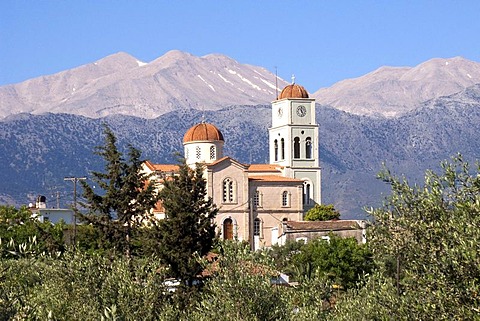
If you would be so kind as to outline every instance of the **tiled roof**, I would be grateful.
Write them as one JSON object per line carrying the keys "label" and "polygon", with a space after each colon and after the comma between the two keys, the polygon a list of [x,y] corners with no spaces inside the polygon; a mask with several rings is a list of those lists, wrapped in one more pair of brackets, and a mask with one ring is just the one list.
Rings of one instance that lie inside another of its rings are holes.
{"label": "tiled roof", "polygon": [[154,164],[147,160],[146,162],[145,160],[145,164],[150,170],[155,171],[170,172],[174,172],[178,171],[179,167],[178,165],[174,164]]}
{"label": "tiled roof", "polygon": [[278,98],[277,97],[278,100],[286,98],[309,98],[308,92],[306,90],[303,86],[296,84],[290,84],[285,87],[281,92]]}
{"label": "tiled roof", "polygon": [[235,164],[244,169],[246,169],[246,165],[243,164],[232,158],[228,156],[225,156],[213,162],[208,164],[203,164],[207,167],[212,167],[218,164],[228,160],[233,164]]}
{"label": "tiled roof", "polygon": [[202,123],[195,125],[188,130],[185,134],[183,140],[184,143],[195,141],[224,141],[223,135],[219,129],[215,126],[211,124],[202,122]]}
{"label": "tiled roof", "polygon": [[229,158],[231,157],[225,156],[219,159],[214,161],[214,162],[208,164],[204,164],[208,167],[208,166],[212,166],[222,162],[227,159],[231,159]]}
{"label": "tiled roof", "polygon": [[171,172],[175,172],[179,170],[179,166],[174,164],[154,164],[155,168],[156,171]]}
{"label": "tiled roof", "polygon": [[299,179],[292,178],[274,175],[262,175],[260,176],[253,176],[249,177],[249,180],[258,181],[281,182],[290,182],[303,183],[303,181]]}
{"label": "tiled roof", "polygon": [[154,214],[155,212],[159,213],[158,212],[164,213],[165,211],[164,206],[163,208],[163,203],[160,199],[155,205],[155,207],[153,209]]}
{"label": "tiled roof", "polygon": [[332,220],[328,221],[288,221],[286,224],[288,230],[300,230],[319,231],[342,230],[362,229],[361,228],[356,220]]}
{"label": "tiled roof", "polygon": [[248,171],[251,172],[280,172],[281,167],[277,165],[269,164],[250,164],[248,167]]}

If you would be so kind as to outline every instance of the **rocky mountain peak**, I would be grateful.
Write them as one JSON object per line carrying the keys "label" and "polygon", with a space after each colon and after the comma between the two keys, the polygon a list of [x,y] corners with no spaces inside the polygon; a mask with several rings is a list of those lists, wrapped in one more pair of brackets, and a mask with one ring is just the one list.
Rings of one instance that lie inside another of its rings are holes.
{"label": "rocky mountain peak", "polygon": [[[13,114],[23,112],[38,114],[47,112],[76,114],[91,117],[102,117],[114,114],[131,115],[146,118],[154,118],[171,111],[191,108],[213,110],[236,104],[253,105],[269,103],[275,96],[275,75],[261,67],[242,64],[226,56],[215,54],[199,57],[177,50],[173,50],[149,63],[145,63],[125,53],[121,52],[106,57],[95,62],[51,75],[33,79],[18,84],[0,87],[0,118]],[[283,80],[279,80],[279,88],[287,84]]]}
{"label": "rocky mountain peak", "polygon": [[480,82],[480,63],[474,62],[461,57],[452,58],[436,58],[429,60],[414,67],[382,67],[364,76],[339,82],[328,88],[321,89],[312,95],[319,103],[329,105],[342,110],[356,114],[392,117],[401,115],[415,108],[422,102],[439,97],[453,94]]}
{"label": "rocky mountain peak", "polygon": [[139,63],[138,59],[124,52],[120,52],[110,55],[93,62],[93,65],[100,67],[109,68],[117,70],[122,69],[127,69],[131,68],[138,67]]}

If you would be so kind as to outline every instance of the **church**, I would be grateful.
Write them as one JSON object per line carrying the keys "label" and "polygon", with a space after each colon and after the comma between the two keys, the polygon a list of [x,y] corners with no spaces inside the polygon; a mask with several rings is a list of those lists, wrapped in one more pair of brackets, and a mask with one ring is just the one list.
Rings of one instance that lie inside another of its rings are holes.
{"label": "church", "polygon": [[[269,130],[269,164],[244,164],[228,156],[223,155],[224,137],[220,129],[212,124],[202,122],[191,127],[183,137],[184,157],[188,165],[193,166],[197,163],[204,165],[204,177],[207,183],[207,192],[219,209],[215,222],[221,239],[235,239],[249,242],[254,249],[271,246],[278,243],[285,223],[289,221],[302,221],[305,212],[316,204],[321,204],[321,172],[319,158],[319,129],[315,119],[315,100],[310,98],[304,87],[294,83],[285,87],[272,105],[272,124]],[[154,164],[147,160],[144,164],[145,171],[153,175],[153,179],[159,180],[174,173],[178,167],[171,164]],[[159,219],[164,217],[163,209],[157,208],[155,214]]]}

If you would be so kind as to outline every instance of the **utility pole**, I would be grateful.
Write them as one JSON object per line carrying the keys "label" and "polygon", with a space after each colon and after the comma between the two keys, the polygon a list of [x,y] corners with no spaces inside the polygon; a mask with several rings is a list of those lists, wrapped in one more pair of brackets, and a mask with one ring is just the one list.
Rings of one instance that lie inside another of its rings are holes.
{"label": "utility pole", "polygon": [[73,212],[74,231],[73,240],[74,248],[76,245],[76,239],[77,219],[77,212],[76,199],[77,195],[76,191],[77,181],[81,180],[85,180],[88,178],[84,177],[66,177],[65,176],[64,181],[72,181],[73,183],[73,191],[74,195],[73,202],[73,208],[74,214]]}

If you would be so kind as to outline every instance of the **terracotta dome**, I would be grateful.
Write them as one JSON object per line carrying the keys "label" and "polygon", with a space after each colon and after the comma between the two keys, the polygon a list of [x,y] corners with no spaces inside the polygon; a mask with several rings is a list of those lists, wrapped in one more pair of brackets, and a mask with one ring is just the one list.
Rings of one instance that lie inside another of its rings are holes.
{"label": "terracotta dome", "polygon": [[303,86],[294,83],[294,84],[287,85],[282,91],[278,97],[278,100],[286,98],[309,98],[308,92],[306,90]]}
{"label": "terracotta dome", "polygon": [[195,141],[224,141],[223,135],[217,127],[211,124],[207,123],[202,123],[195,125],[188,130],[185,134],[183,139],[183,143]]}

